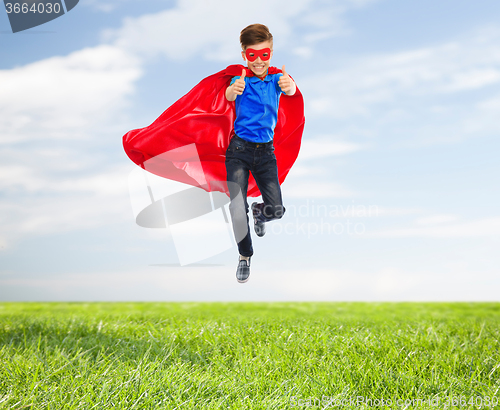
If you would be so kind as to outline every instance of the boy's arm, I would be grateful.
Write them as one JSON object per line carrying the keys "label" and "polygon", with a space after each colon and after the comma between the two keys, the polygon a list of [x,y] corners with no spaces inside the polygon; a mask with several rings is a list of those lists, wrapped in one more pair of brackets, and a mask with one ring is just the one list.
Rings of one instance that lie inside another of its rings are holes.
{"label": "boy's arm", "polygon": [[296,84],[286,72],[285,69],[285,65],[283,65],[282,68],[283,75],[279,78],[278,84],[285,95],[290,96],[294,95],[296,91]]}
{"label": "boy's arm", "polygon": [[247,70],[243,69],[241,77],[235,81],[232,85],[228,86],[225,93],[226,99],[229,101],[235,101],[238,95],[242,95],[243,92],[245,87],[245,81],[246,71]]}

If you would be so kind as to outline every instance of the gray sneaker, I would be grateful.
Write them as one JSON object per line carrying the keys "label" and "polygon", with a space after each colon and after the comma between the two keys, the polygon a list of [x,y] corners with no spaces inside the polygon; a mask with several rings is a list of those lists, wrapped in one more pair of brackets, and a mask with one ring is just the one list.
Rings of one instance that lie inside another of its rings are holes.
{"label": "gray sneaker", "polygon": [[248,281],[249,280],[250,270],[250,258],[247,262],[247,260],[239,260],[239,262],[236,273],[236,277],[238,282],[240,283],[244,283]]}
{"label": "gray sneaker", "polygon": [[262,237],[264,236],[266,232],[265,223],[263,222],[258,221],[256,217],[260,214],[260,212],[257,207],[257,202],[253,202],[251,206],[252,212],[254,219],[254,229],[257,236]]}

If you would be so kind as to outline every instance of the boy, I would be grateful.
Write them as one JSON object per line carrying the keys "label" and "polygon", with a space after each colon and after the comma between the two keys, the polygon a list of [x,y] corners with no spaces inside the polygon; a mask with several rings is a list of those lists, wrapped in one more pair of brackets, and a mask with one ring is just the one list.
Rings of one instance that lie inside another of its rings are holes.
{"label": "boy", "polygon": [[[155,175],[198,187],[209,192],[224,192],[232,198],[230,207],[234,233],[241,255],[237,272],[238,281],[245,282],[249,275],[250,258],[253,253],[248,224],[248,209],[247,198],[261,194],[265,203],[252,205],[256,233],[262,237],[265,232],[265,222],[282,217],[285,210],[282,204],[280,187],[297,158],[300,148],[305,123],[303,98],[300,90],[286,72],[269,66],[273,45],[272,36],[266,26],[256,24],[245,28],[241,33],[242,55],[248,67],[238,64],[232,65],[203,79],[186,94],[169,107],[149,126],[128,131],[123,137],[123,146],[128,157],[137,165]],[[194,145],[197,155],[190,154]],[[280,98],[283,92],[287,96]]]}
{"label": "boy", "polygon": [[[233,77],[224,94],[228,101],[235,101],[236,117],[234,124],[234,135],[226,152],[226,166],[228,187],[231,199],[230,210],[236,237],[237,224],[245,218],[247,226],[246,235],[238,244],[239,260],[236,276],[238,282],[243,283],[248,281],[250,273],[250,260],[253,253],[252,241],[248,224],[248,210],[247,193],[249,176],[251,172],[262,195],[263,203],[253,203],[251,207],[254,220],[255,233],[260,237],[265,236],[265,223],[282,217],[285,211],[282,201],[276,158],[274,154],[273,137],[278,118],[279,101],[282,93],[290,97],[296,93],[296,85],[282,66],[282,74],[273,69],[274,74],[269,72],[270,64],[273,53],[273,37],[266,26],[261,24],[252,24],[241,31],[240,40],[243,58],[247,64],[248,69],[243,69],[241,76]],[[241,193],[240,200],[236,199]]]}

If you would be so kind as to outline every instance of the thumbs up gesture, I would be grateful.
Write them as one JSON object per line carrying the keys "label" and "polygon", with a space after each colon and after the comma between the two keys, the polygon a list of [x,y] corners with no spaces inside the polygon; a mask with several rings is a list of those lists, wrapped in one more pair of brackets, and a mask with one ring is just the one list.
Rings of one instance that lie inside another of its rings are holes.
{"label": "thumbs up gesture", "polygon": [[243,69],[242,72],[241,77],[235,81],[232,85],[228,86],[225,93],[226,99],[229,101],[235,101],[238,95],[242,95],[245,88],[246,69]]}
{"label": "thumbs up gesture", "polygon": [[291,95],[295,94],[296,90],[296,86],[294,82],[291,78],[287,73],[285,69],[285,65],[282,66],[282,71],[283,75],[279,78],[278,84],[282,91],[287,95]]}
{"label": "thumbs up gesture", "polygon": [[234,82],[233,85],[233,90],[234,94],[238,95],[242,95],[245,88],[245,83],[246,71],[244,68],[242,71],[241,77]]}

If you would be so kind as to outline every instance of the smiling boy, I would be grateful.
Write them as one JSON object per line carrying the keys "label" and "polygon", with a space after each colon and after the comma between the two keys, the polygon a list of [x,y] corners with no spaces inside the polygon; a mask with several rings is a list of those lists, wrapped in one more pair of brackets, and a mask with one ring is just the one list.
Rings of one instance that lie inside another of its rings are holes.
{"label": "smiling boy", "polygon": [[[158,176],[197,187],[209,192],[223,192],[231,198],[230,210],[234,233],[240,253],[237,275],[238,282],[246,282],[249,276],[250,258],[253,254],[249,225],[247,197],[262,195],[263,203],[252,203],[252,211],[255,231],[258,236],[265,235],[265,223],[282,217],[285,211],[282,201],[280,184],[284,182],[299,153],[305,124],[303,95],[285,70],[270,66],[273,49],[273,38],[266,25],[254,24],[241,31],[242,56],[247,65],[234,64],[203,79],[186,94],[170,106],[149,126],[131,130],[123,136],[123,146],[128,157],[138,166]],[[197,155],[186,154],[186,147],[195,147]]]}
{"label": "smiling boy", "polygon": [[[236,224],[246,217],[247,225],[247,235],[238,243],[239,259],[236,275],[237,281],[241,283],[248,281],[250,273],[250,260],[253,253],[252,241],[248,224],[248,210],[247,193],[249,176],[251,172],[262,195],[263,203],[253,203],[251,208],[254,220],[254,229],[259,238],[265,235],[265,223],[282,217],[285,211],[283,204],[273,143],[274,130],[278,120],[278,112],[281,93],[291,97],[296,91],[296,85],[282,66],[282,73],[273,67],[269,71],[273,50],[273,37],[266,26],[261,24],[252,24],[241,31],[240,40],[243,58],[247,64],[247,68],[242,70],[241,76],[233,77],[224,94],[228,101],[235,101],[236,118],[234,122],[234,135],[226,152],[226,166],[228,186],[231,200],[230,210],[236,237]],[[241,192],[242,201],[235,200]]]}

